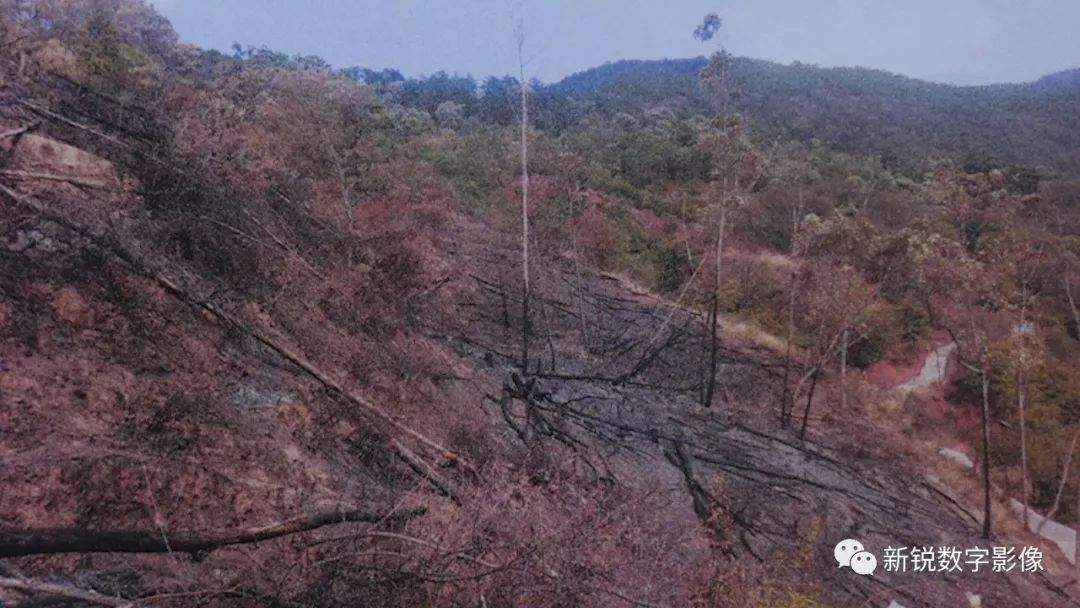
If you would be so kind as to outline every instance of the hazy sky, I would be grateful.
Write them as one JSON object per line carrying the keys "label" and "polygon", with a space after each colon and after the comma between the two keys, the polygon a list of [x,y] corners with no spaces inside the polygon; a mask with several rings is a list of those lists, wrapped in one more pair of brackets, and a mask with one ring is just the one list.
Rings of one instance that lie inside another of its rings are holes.
{"label": "hazy sky", "polygon": [[797,60],[826,66],[864,65],[931,80],[968,84],[1030,80],[1053,71],[1080,66],[1080,0],[532,0],[158,0],[151,0],[172,22],[184,41],[227,51],[233,42],[269,47],[290,53],[318,54],[336,66],[395,67],[412,76],[441,70],[482,76],[517,72],[513,26],[522,11],[526,20],[528,75],[550,82],[576,71],[617,59],[695,56],[712,50],[693,39],[690,32],[706,12],[718,12],[724,21],[720,41],[735,54],[786,62]]}

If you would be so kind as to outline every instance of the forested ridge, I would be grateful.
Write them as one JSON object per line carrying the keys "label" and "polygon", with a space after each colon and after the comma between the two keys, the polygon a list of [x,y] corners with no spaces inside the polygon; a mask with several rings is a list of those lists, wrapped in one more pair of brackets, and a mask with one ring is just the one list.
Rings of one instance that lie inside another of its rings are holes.
{"label": "forested ridge", "polygon": [[[797,62],[789,65],[740,57],[731,61],[732,108],[746,116],[758,141],[822,139],[847,152],[879,155],[894,166],[909,171],[925,170],[933,157],[949,157],[974,170],[1017,165],[1045,171],[1075,173],[1080,169],[1080,129],[1075,110],[1080,104],[1080,70],[1065,70],[1029,83],[976,86],[958,86],[928,82],[867,68],[825,68]],[[681,118],[713,114],[716,104],[700,86],[698,74],[708,61],[702,57],[688,59],[619,61],[574,74],[552,84],[535,83],[538,127],[561,131],[594,115],[643,117],[646,113],[671,112]],[[489,108],[513,82],[493,78],[478,84],[470,78],[441,74],[409,80],[402,79],[401,101],[406,104],[434,111],[443,100],[462,103],[466,113],[497,117]],[[386,83],[386,73],[366,71],[372,84]],[[348,72],[363,80],[362,69]]]}
{"label": "forested ridge", "polygon": [[[549,85],[519,77],[403,76],[394,69],[338,68],[318,58],[238,45],[228,54],[185,45],[152,6],[140,0],[0,1],[0,602],[21,605],[61,602],[117,606],[731,606],[807,607],[965,605],[1046,607],[1078,604],[1069,556],[1019,523],[1009,501],[1080,527],[1080,207],[1076,77],[1066,71],[1022,86],[950,87],[859,68],[787,66],[717,53],[698,59],[612,63]],[[833,545],[852,536],[879,553],[885,546],[1038,546],[1046,553],[1045,572],[954,576],[856,575],[835,565]],[[921,381],[928,352],[952,348],[938,382]],[[970,456],[969,469],[944,461],[941,447]],[[721,22],[707,19],[696,34],[707,43]]]}

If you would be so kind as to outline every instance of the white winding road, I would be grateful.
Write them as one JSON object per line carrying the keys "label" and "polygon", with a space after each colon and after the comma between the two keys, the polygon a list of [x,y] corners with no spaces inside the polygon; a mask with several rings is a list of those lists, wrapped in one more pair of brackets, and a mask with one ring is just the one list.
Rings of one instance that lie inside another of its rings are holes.
{"label": "white winding road", "polygon": [[951,342],[935,349],[926,359],[918,375],[904,383],[897,386],[897,390],[908,392],[930,386],[944,381],[949,358],[957,347],[956,342]]}

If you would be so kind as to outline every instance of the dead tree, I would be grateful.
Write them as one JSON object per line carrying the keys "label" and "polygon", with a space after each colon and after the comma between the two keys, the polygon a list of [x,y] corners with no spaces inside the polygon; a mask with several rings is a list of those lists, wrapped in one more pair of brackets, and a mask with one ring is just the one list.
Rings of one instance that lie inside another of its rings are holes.
{"label": "dead tree", "polygon": [[711,531],[718,542],[721,551],[725,556],[732,558],[737,556],[733,546],[728,542],[730,535],[724,526],[726,520],[741,528],[740,540],[745,548],[753,554],[753,551],[746,536],[746,532],[752,532],[754,527],[741,513],[726,506],[697,480],[693,467],[693,455],[685,449],[681,440],[675,439],[671,441],[671,448],[664,448],[664,454],[668,461],[678,469],[682,475],[687,490],[690,495],[694,511],[703,525]]}
{"label": "dead tree", "polygon": [[[713,499],[709,492],[698,482],[693,470],[692,461],[685,452],[681,441],[672,441],[672,448],[663,450],[665,457],[679,470],[683,477],[688,493],[690,494],[694,511],[702,522],[712,529],[715,528]],[[726,533],[721,529],[714,529],[720,540],[726,539]]]}
{"label": "dead tree", "polygon": [[727,188],[727,175],[723,177],[719,214],[719,221],[715,254],[716,269],[709,321],[710,341],[709,364],[709,371],[702,406],[707,408],[712,405],[715,390],[717,373],[718,319],[720,290],[723,273],[723,248],[726,223],[727,204],[725,199]]}
{"label": "dead tree", "polygon": [[516,33],[520,83],[520,119],[521,177],[522,201],[522,269],[523,287],[522,310],[522,333],[521,368],[523,373],[528,374],[530,321],[529,309],[530,299],[529,250],[529,209],[528,205],[529,179],[527,160],[527,131],[528,121],[527,84],[525,77],[523,49],[525,40],[524,19],[520,18]]}
{"label": "dead tree", "polygon": [[781,399],[780,418],[781,426],[785,428],[790,424],[791,413],[794,406],[789,383],[793,357],[796,295],[799,275],[798,267],[795,263],[795,259],[799,253],[799,229],[801,224],[803,207],[802,191],[800,188],[797,207],[792,210],[792,222],[791,251],[792,265],[789,276],[786,327],[786,347]]}
{"label": "dead tree", "polygon": [[983,539],[989,539],[991,534],[991,517],[992,511],[989,452],[990,438],[990,431],[989,380],[988,369],[989,365],[988,356],[984,353],[980,360],[979,370],[981,383],[982,403],[982,450],[984,497],[984,516],[982,530]]}
{"label": "dead tree", "polygon": [[[719,299],[722,280],[722,264],[729,172],[732,167],[721,156],[718,160],[720,176],[720,190],[717,204],[718,210],[717,233],[715,252],[715,273],[712,298],[708,318],[710,335],[708,365],[701,405],[706,408],[711,406],[715,391],[717,360],[717,334]],[[724,148],[731,146],[727,136],[727,104],[728,98],[727,77],[728,56],[722,49],[713,55],[708,65],[703,69],[700,77],[704,88],[711,91],[717,96],[720,106],[718,121],[721,131],[719,139]],[[721,26],[721,20],[715,13],[705,15],[702,23],[696,27],[693,33],[694,37],[704,44],[716,36]]]}

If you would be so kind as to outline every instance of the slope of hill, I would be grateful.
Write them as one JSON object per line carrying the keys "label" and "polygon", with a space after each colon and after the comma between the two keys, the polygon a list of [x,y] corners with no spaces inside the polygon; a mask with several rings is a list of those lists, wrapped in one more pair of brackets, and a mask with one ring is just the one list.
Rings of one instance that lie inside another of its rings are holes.
{"label": "slope of hill", "polygon": [[[458,125],[333,72],[318,62],[263,62],[184,47],[142,0],[0,5],[0,404],[0,602],[5,605],[210,606],[596,606],[809,607],[965,605],[974,594],[991,607],[1075,605],[1059,555],[1046,554],[1046,573],[969,571],[960,576],[880,570],[873,577],[838,568],[832,547],[853,536],[881,555],[888,545],[982,547],[1039,543],[1012,525],[997,492],[984,538],[973,491],[929,476],[914,410],[859,380],[861,366],[924,339],[931,317],[910,305],[920,297],[948,324],[950,311],[986,308],[985,291],[950,293],[959,272],[990,269],[973,252],[1040,260],[1002,237],[1051,249],[1048,235],[1014,219],[1040,197],[1013,192],[1005,172],[969,175],[945,166],[927,182],[902,181],[850,157],[798,150],[758,153],[740,131],[697,120],[657,146],[656,161],[672,167],[640,186],[622,178],[647,166],[611,160],[607,121],[580,140],[529,133],[529,277],[523,281],[516,131],[498,122]],[[1075,359],[1063,293],[1047,281],[1036,313],[1049,343],[1030,403],[1044,412],[1031,451],[1072,430],[1047,423],[1076,402],[1066,373]],[[721,182],[749,204],[714,223],[717,162],[730,156],[740,164]],[[995,428],[994,480],[1009,481],[1012,435]],[[656,134],[627,121],[619,140],[656,143]],[[1040,278],[1072,263],[1063,252],[1037,267]],[[666,299],[621,277],[619,271],[674,298]],[[1058,479],[1043,467],[1040,487]]]}
{"label": "slope of hill", "polygon": [[[117,107],[107,121],[96,99],[61,82],[7,92],[0,128],[42,120],[34,148],[18,147],[13,163],[21,175],[66,175],[66,181],[26,179],[0,184],[6,246],[0,253],[6,315],[0,323],[3,482],[0,567],[19,575],[0,579],[0,598],[20,598],[9,588],[115,606],[145,603],[167,606],[461,606],[478,597],[491,606],[833,606],[962,604],[973,591],[991,605],[1047,607],[1075,602],[1045,576],[1003,577],[990,572],[947,578],[881,572],[865,578],[835,567],[831,541],[855,535],[877,552],[890,544],[976,546],[977,517],[896,455],[868,418],[850,419],[805,442],[786,436],[766,407],[781,366],[778,352],[735,335],[723,336],[724,412],[702,410],[693,394],[703,317],[551,254],[538,261],[534,298],[542,316],[533,371],[523,384],[513,351],[516,241],[452,212],[433,225],[423,202],[399,207],[392,218],[367,215],[366,245],[356,244],[312,210],[285,202],[227,201],[132,133],[143,111]],[[593,325],[584,351],[578,333],[586,316]],[[394,236],[408,225],[412,242],[401,247]],[[310,222],[321,223],[318,239],[304,238]]]}
{"label": "slope of hill", "polygon": [[[1080,172],[1080,87],[1075,70],[1046,76],[1035,83],[964,87],[926,82],[876,70],[861,68],[826,68],[796,63],[789,65],[746,58],[734,58],[731,68],[733,104],[736,110],[745,113],[761,139],[822,139],[850,152],[875,154],[894,161],[919,162],[932,155],[948,155],[976,168],[1009,164],[1072,172]],[[706,62],[700,58],[650,61],[620,61],[578,73],[548,87],[551,92],[567,96],[597,111],[637,113],[662,105],[687,115],[701,114],[711,110],[696,75]]]}

